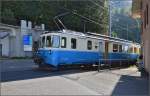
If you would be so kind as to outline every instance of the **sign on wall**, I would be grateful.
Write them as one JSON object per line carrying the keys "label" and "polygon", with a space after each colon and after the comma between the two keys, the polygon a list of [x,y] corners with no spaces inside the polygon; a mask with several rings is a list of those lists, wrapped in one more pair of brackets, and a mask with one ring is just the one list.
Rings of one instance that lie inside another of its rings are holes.
{"label": "sign on wall", "polygon": [[32,51],[32,36],[30,35],[24,35],[23,38],[24,51]]}

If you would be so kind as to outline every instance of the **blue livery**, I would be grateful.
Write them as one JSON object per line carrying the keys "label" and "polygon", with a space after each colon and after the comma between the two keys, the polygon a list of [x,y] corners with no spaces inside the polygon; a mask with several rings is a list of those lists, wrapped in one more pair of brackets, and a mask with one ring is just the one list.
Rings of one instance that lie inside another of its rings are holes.
{"label": "blue livery", "polygon": [[136,61],[140,53],[140,44],[129,41],[123,39],[111,37],[103,35],[90,33],[89,34],[85,34],[78,32],[66,31],[62,30],[64,31],[57,32],[45,33],[41,35],[39,42],[40,43],[39,46],[38,50],[34,59],[35,63],[39,65],[52,65],[53,67],[57,67],[60,65],[72,65],[79,64],[79,65],[83,64],[87,65],[85,64],[96,64],[98,63],[100,59],[109,59],[114,60],[121,59],[129,61],[134,62]]}

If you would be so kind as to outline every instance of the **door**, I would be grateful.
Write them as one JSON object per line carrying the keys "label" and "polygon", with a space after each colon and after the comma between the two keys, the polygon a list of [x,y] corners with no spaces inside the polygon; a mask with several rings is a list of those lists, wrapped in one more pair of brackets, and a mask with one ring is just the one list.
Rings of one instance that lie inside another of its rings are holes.
{"label": "door", "polygon": [[103,54],[104,56],[103,52],[104,54],[103,48],[104,50],[103,46],[103,42],[99,42],[99,50],[100,58],[103,59],[104,59],[103,56],[104,58]]}
{"label": "door", "polygon": [[0,58],[2,55],[2,44],[0,44]]}
{"label": "door", "polygon": [[104,59],[108,59],[108,54],[109,56],[108,52],[109,54],[109,42],[107,41],[105,41],[105,50],[104,55]]}

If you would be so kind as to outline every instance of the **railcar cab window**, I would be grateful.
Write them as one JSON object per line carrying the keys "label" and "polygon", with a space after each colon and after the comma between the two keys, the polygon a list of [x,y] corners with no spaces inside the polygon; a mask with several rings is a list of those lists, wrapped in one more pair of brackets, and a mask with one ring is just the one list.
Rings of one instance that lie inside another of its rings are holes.
{"label": "railcar cab window", "polygon": [[71,47],[72,49],[76,49],[76,39],[75,38],[71,38]]}
{"label": "railcar cab window", "polygon": [[118,52],[118,44],[113,44],[113,52]]}
{"label": "railcar cab window", "polygon": [[58,36],[54,35],[52,41],[52,47],[55,48],[59,48],[60,44],[60,36]]}
{"label": "railcar cab window", "polygon": [[88,40],[87,43],[87,48],[88,50],[92,50],[92,41]]}
{"label": "railcar cab window", "polygon": [[66,37],[62,37],[61,40],[61,48],[66,48]]}
{"label": "railcar cab window", "polygon": [[45,36],[43,36],[41,42],[41,48],[45,47]]}
{"label": "railcar cab window", "polygon": [[51,36],[47,36],[46,43],[46,47],[51,47]]}

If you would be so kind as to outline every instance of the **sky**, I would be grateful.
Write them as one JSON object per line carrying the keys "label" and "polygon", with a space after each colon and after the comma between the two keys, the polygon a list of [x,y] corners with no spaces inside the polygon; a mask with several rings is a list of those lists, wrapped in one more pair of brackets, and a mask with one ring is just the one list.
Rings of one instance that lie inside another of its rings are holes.
{"label": "sky", "polygon": [[113,7],[121,7],[119,8],[123,7],[132,6],[132,0],[111,0],[111,3]]}

